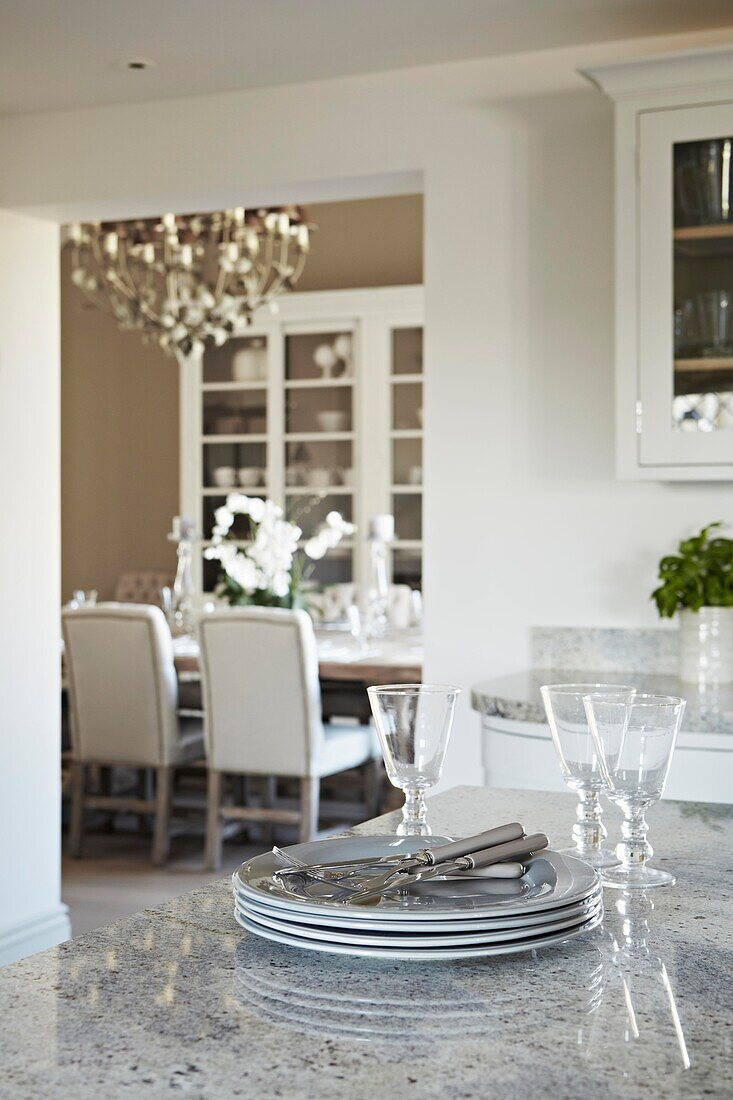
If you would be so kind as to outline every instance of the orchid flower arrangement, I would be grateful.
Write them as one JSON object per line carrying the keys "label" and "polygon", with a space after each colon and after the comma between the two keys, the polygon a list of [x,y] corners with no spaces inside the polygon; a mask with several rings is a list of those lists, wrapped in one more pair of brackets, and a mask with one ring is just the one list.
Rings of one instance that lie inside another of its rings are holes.
{"label": "orchid flower arrangement", "polygon": [[[301,528],[284,517],[283,509],[272,501],[251,497],[235,492],[227,497],[226,504],[216,510],[211,545],[205,549],[204,556],[209,560],[219,560],[222,571],[215,591],[233,605],[250,604],[285,607],[303,606],[303,586],[313,568],[313,562],[322,558],[345,537],[354,533],[355,527],[335,511],[328,513],[326,520],[300,550]],[[230,535],[237,514],[249,517],[251,534],[245,545],[238,544]]]}

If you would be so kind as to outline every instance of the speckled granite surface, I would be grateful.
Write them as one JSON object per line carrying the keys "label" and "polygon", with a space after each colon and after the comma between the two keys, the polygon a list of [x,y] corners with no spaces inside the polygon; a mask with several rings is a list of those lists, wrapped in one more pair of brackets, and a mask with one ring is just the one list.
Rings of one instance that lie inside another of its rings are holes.
{"label": "speckled granite surface", "polygon": [[[662,864],[677,870],[678,886],[637,898],[625,915],[616,911],[624,897],[607,890],[605,927],[562,947],[514,957],[429,964],[350,959],[283,948],[243,933],[234,925],[229,885],[225,880],[0,970],[0,1097],[21,1100],[69,1096],[81,1100],[184,1094],[191,1097],[344,1098],[351,1100],[550,1097],[558,1099],[730,1096],[733,1067],[733,808],[663,803],[650,813],[652,837],[658,839]],[[574,796],[458,788],[430,801],[431,821],[435,832],[467,834],[518,816],[529,829],[543,826],[558,843],[565,839],[573,816]],[[359,832],[393,832],[393,815],[361,826]]]}
{"label": "speckled granite surface", "polygon": [[531,658],[533,666],[539,668],[590,668],[607,672],[635,668],[648,672],[676,674],[679,661],[679,630],[675,627],[639,628],[533,627],[531,633]]}
{"label": "speckled granite surface", "polygon": [[647,670],[610,672],[606,669],[564,668],[534,669],[478,684],[473,687],[471,696],[473,708],[484,715],[528,722],[545,723],[546,719],[539,688],[547,683],[617,683],[634,685],[641,690],[683,696],[687,701],[682,729],[702,733],[716,733],[733,735],[733,685],[703,688],[682,681],[675,675],[653,672]]}

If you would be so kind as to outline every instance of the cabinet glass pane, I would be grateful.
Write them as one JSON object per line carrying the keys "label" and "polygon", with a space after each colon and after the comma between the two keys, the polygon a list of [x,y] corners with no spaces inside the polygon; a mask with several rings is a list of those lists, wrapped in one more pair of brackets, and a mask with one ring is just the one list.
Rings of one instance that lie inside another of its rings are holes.
{"label": "cabinet glass pane", "polygon": [[422,373],[423,359],[423,331],[421,327],[412,327],[410,328],[395,328],[392,333],[392,374],[397,375]]}
{"label": "cabinet glass pane", "polygon": [[397,539],[413,541],[422,539],[422,497],[418,494],[405,493],[392,495],[392,506],[395,519],[395,530]]}
{"label": "cabinet glass pane", "polygon": [[422,383],[392,384],[392,427],[397,430],[421,430],[423,420],[422,411]]}
{"label": "cabinet glass pane", "polygon": [[[221,496],[207,496],[203,502],[203,530],[205,538],[210,538],[214,523],[214,514],[216,510],[226,504],[226,494]],[[251,539],[251,526],[249,518],[243,515],[236,515],[231,530],[232,536],[237,539]],[[248,491],[248,496],[264,498],[262,493]]]}
{"label": "cabinet glass pane", "polygon": [[321,333],[293,334],[286,337],[286,364],[285,377],[289,381],[340,378],[349,378],[352,373],[352,336],[348,331],[339,333]]}
{"label": "cabinet glass pane", "polygon": [[303,495],[291,495],[286,492],[286,515],[289,520],[297,524],[302,530],[304,538],[308,538],[315,533],[316,529],[325,522],[327,515],[333,511],[339,512],[346,521],[352,522],[352,499],[350,495],[315,494],[311,496]]}
{"label": "cabinet glass pane", "polygon": [[393,439],[392,448],[392,483],[396,485],[421,485],[423,477],[422,458],[422,440],[419,438]]}
{"label": "cabinet glass pane", "polygon": [[314,563],[315,567],[309,578],[311,584],[316,588],[328,585],[342,583],[350,583],[353,579],[353,551],[348,547],[341,546],[329,552],[327,556]]}
{"label": "cabinet glass pane", "polygon": [[407,584],[412,588],[421,588],[422,582],[422,555],[419,550],[405,549],[394,549],[392,553],[392,583],[397,584]]}
{"label": "cabinet glass pane", "polygon": [[286,487],[310,488],[317,489],[333,485],[353,487],[354,481],[354,470],[352,460],[352,444],[350,440],[312,440],[286,443],[285,476]]}
{"label": "cabinet glass pane", "polygon": [[246,337],[244,338],[231,338],[222,348],[210,347],[205,351],[203,366],[203,384],[236,382],[247,383],[267,380],[267,343],[265,337]]}
{"label": "cabinet glass pane", "polygon": [[220,488],[227,491],[239,487],[249,490],[265,483],[266,475],[266,443],[231,442],[204,443],[202,449],[203,481],[204,488]]}
{"label": "cabinet glass pane", "polygon": [[224,435],[249,435],[264,434],[267,430],[267,421],[266,390],[254,389],[240,390],[217,390],[203,392],[203,434],[207,436]]}
{"label": "cabinet glass pane", "polygon": [[314,388],[289,388],[286,392],[286,432],[291,433],[308,433],[315,432],[328,434],[352,431],[352,386],[335,387],[327,386]]}
{"label": "cabinet glass pane", "polygon": [[733,137],[674,144],[673,167],[674,236],[674,391],[672,417],[675,428],[681,431],[707,432],[733,428],[733,223],[731,159],[733,148]]}

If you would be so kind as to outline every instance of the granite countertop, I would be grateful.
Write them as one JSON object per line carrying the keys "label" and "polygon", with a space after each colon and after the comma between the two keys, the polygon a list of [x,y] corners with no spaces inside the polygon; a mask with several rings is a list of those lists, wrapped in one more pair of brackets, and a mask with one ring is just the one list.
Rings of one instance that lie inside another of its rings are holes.
{"label": "granite countertop", "polygon": [[[561,947],[510,957],[427,964],[330,956],[279,946],[243,933],[234,923],[229,883],[226,879],[0,970],[0,1096],[17,1100],[69,1096],[76,1100],[167,1095],[176,1091],[198,1097],[401,1099],[560,1097],[564,1099],[729,1096],[733,1061],[733,930],[732,893],[733,807],[663,802],[650,813],[652,843],[658,841],[661,864],[676,870],[679,884],[624,903],[624,896],[607,890],[604,927]],[[565,843],[574,814],[574,795],[457,788],[430,801],[430,819],[436,833],[468,834],[516,817],[529,829],[544,828],[557,844]],[[394,832],[395,814],[358,827],[364,833]],[[637,955],[615,952],[614,941],[626,948],[636,939]],[[606,821],[614,831],[619,821],[611,811]]]}
{"label": "granite countertop", "polygon": [[482,682],[473,687],[471,696],[473,708],[485,716],[537,723],[546,723],[546,718],[540,694],[541,685],[549,683],[602,683],[631,684],[644,691],[681,696],[687,699],[682,731],[733,735],[733,684],[714,687],[703,687],[682,681],[675,675],[668,672],[604,671],[591,670],[539,668],[525,671],[494,680]]}

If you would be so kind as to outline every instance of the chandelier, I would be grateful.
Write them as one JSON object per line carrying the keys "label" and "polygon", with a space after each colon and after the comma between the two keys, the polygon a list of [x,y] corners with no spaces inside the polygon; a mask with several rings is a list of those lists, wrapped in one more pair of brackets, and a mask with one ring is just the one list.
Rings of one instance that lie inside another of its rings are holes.
{"label": "chandelier", "polygon": [[202,215],[165,214],[162,218],[110,223],[76,224],[69,227],[67,244],[72,254],[72,281],[102,311],[114,317],[122,329],[141,332],[145,342],[157,344],[168,353],[187,355],[202,351],[207,340],[221,347],[233,333],[250,323],[254,311],[279,295],[295,286],[303,270],[309,248],[309,228],[303,208],[290,206],[246,211],[242,208]]}

